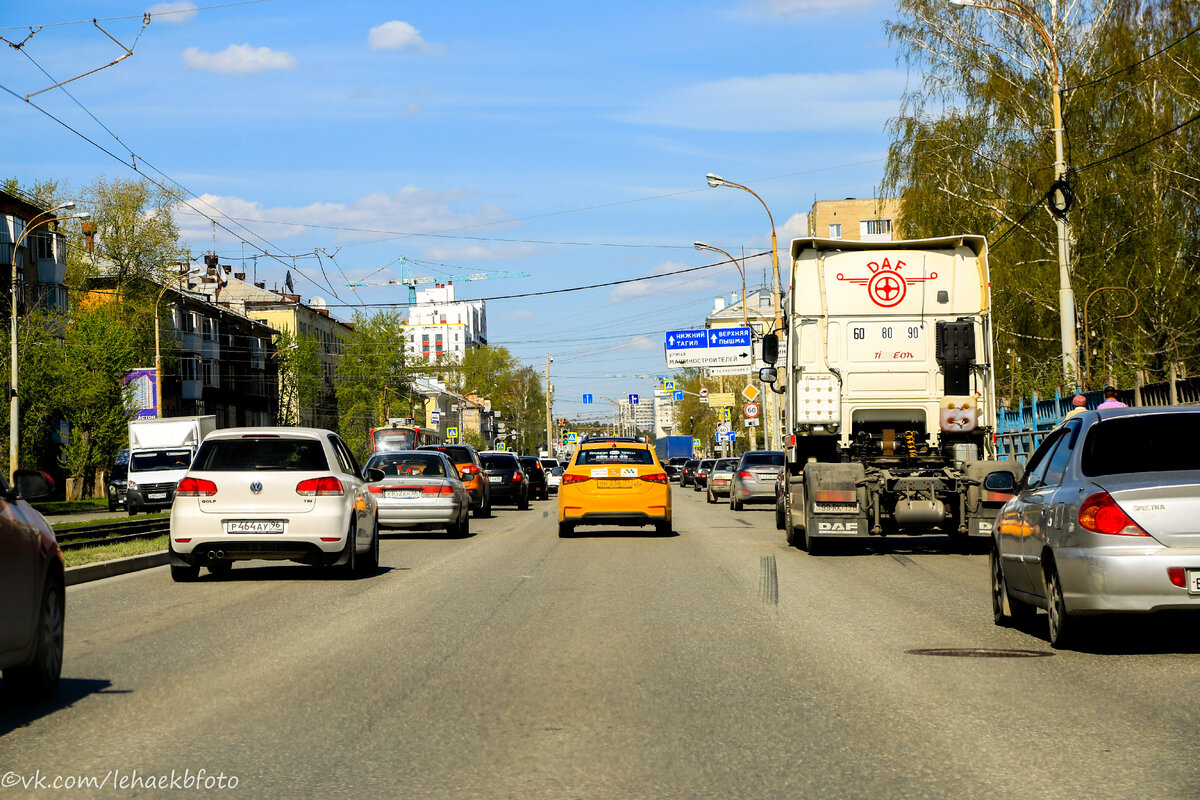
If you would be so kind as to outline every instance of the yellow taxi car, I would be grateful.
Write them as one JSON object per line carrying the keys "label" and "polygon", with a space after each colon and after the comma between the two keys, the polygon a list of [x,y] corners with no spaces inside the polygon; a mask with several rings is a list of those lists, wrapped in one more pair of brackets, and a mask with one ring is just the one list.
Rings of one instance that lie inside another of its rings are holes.
{"label": "yellow taxi car", "polygon": [[668,477],[652,446],[635,438],[586,439],[577,449],[561,478],[558,495],[559,536],[571,536],[579,525],[654,526],[659,534],[668,535],[672,528],[671,498]]}

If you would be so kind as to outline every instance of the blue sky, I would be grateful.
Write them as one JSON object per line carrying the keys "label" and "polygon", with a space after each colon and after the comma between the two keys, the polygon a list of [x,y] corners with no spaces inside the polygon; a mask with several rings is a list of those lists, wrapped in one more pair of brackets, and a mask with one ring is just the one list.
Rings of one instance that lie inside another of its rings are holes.
{"label": "blue sky", "polygon": [[[52,177],[78,187],[99,176],[135,178],[125,147],[193,193],[192,205],[239,234],[216,230],[216,250],[226,262],[266,250],[280,258],[258,257],[257,277],[275,286],[290,268],[299,294],[325,298],[334,314],[349,320],[357,304],[404,303],[404,288],[348,289],[347,281],[396,279],[401,256],[415,274],[436,276],[494,271],[528,272],[531,276],[459,283],[459,297],[488,298],[653,275],[714,262],[690,244],[701,239],[736,254],[769,248],[769,225],[761,206],[746,192],[705,186],[710,171],[755,188],[774,214],[783,253],[814,199],[874,196],[889,141],[885,128],[909,79],[882,32],[892,4],[867,0],[701,0],[697,2],[458,2],[430,3],[285,0],[227,4],[219,0],[162,3],[5,0],[0,16],[3,37],[17,43],[40,25],[21,50],[3,48],[0,84],[21,97],[108,63],[123,53],[91,20],[133,51],[133,56],[66,86],[31,99],[98,145],[124,157],[124,164],[7,93],[0,94],[5,173],[26,182]],[[653,375],[664,375],[663,331],[702,325],[715,297],[741,288],[736,271],[728,265],[675,277],[546,297],[488,301],[489,338],[539,369],[551,352],[556,416],[604,412],[581,404],[580,395],[650,394]],[[178,218],[194,255],[213,247],[213,226],[206,217],[184,208]],[[750,261],[749,284],[762,284],[770,259]]]}

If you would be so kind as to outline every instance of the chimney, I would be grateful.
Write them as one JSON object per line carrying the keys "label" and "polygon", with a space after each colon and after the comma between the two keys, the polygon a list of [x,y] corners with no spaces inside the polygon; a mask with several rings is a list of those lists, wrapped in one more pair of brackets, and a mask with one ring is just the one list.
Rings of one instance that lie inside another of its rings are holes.
{"label": "chimney", "polygon": [[266,290],[265,289],[265,281],[261,281],[254,284],[257,288]]}
{"label": "chimney", "polygon": [[98,229],[97,223],[90,221],[83,221],[81,224],[81,230],[85,237],[86,252],[90,254],[94,252],[94,239]]}
{"label": "chimney", "polygon": [[234,273],[234,277],[238,280],[244,282],[246,278],[246,272],[237,272],[239,273]]}
{"label": "chimney", "polygon": [[716,314],[724,310],[725,306],[724,297],[715,297],[714,300],[714,305],[712,314]]}

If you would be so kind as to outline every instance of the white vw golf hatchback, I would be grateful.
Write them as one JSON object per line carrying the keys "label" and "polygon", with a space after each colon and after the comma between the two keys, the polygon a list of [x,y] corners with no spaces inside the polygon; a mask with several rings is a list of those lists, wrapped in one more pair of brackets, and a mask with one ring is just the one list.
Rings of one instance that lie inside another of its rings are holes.
{"label": "white vw golf hatchback", "polygon": [[377,469],[363,473],[343,439],[329,430],[281,427],[223,429],[207,435],[185,477],[179,483],[171,513],[169,555],[172,577],[177,581],[195,581],[202,565],[218,576],[227,574],[235,561],[256,559],[291,560],[307,564],[340,566],[347,574],[372,573],[378,563],[379,543],[376,501],[369,490],[369,482],[384,477]]}

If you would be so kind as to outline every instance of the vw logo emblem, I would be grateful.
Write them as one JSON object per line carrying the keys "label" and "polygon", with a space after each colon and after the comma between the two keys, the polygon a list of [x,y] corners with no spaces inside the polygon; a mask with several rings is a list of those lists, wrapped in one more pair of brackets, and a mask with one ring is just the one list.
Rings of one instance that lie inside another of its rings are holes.
{"label": "vw logo emblem", "polygon": [[250,484],[250,489],[252,493],[256,494],[261,493],[263,487],[262,483],[258,481],[255,481]]}

